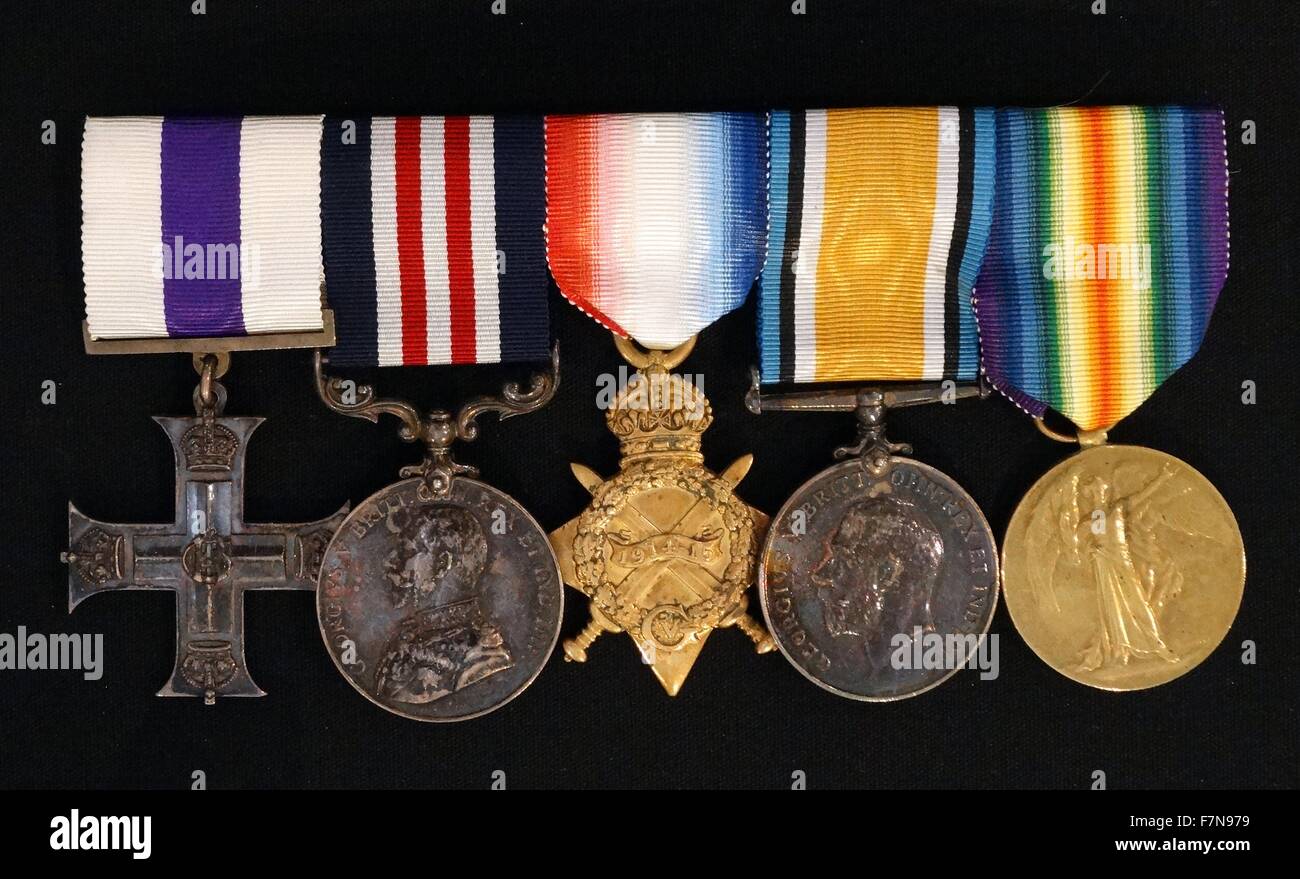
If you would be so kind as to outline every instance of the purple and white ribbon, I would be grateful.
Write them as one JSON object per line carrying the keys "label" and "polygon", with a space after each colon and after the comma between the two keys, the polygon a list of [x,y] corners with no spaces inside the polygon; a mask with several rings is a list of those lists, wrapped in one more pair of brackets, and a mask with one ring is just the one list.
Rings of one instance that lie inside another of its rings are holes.
{"label": "purple and white ribbon", "polygon": [[87,320],[92,338],[212,337],[321,330],[323,325],[320,184],[322,116],[201,118],[141,117],[86,118],[82,157],[82,242]]}

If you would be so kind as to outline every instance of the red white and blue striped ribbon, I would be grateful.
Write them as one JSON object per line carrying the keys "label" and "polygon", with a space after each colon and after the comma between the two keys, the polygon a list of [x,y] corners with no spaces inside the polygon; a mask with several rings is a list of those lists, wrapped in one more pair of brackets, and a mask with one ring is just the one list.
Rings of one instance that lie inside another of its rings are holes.
{"label": "red white and blue striped ribbon", "polygon": [[336,317],[337,344],[329,356],[335,365],[422,365],[546,359],[550,347],[543,232],[545,194],[542,117],[412,117],[326,118],[323,135],[322,212],[327,297]]}
{"label": "red white and blue striped ribbon", "polygon": [[320,216],[320,116],[203,118],[137,117],[87,118],[82,151],[82,244],[87,322],[93,339],[210,337],[321,330],[323,323],[321,302],[322,264]]}

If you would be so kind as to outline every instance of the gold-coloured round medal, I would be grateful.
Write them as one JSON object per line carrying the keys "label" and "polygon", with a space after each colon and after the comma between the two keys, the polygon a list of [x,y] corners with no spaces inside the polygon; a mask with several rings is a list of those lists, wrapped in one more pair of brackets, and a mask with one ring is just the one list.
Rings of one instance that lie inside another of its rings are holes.
{"label": "gold-coloured round medal", "polygon": [[1224,499],[1203,475],[1176,457],[1143,447],[1101,444],[1083,450],[1057,465],[1032,487],[1014,512],[1003,546],[1003,598],[1020,634],[1039,657],[1063,675],[1088,686],[1117,691],[1145,689],[1167,683],[1199,665],[1227,635],[1241,602],[1245,576],[1244,546],[1236,520]]}

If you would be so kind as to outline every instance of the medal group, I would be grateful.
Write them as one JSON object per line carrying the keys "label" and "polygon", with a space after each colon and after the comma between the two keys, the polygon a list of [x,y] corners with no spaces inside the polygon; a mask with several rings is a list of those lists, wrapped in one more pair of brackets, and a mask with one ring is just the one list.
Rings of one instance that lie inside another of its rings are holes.
{"label": "medal group", "polygon": [[[242,646],[245,589],[314,589],[321,636],[340,673],[368,700],[403,717],[436,722],[475,718],[513,699],[537,677],[560,639],[564,583],[588,597],[590,620],[561,644],[565,660],[586,662],[602,635],[625,632],[668,694],[678,693],[711,632],[734,626],[762,653],[778,650],[810,681],[845,698],[883,702],[917,695],[944,682],[981,649],[1001,591],[1020,635],[1045,662],[1074,681],[1114,691],[1170,682],[1205,659],[1228,632],[1242,597],[1245,552],[1233,515],[1216,489],[1189,465],[1152,449],[1107,443],[1107,433],[1197,351],[1227,273],[1227,174],[1223,114],[1213,109],[1126,106],[1029,110],[943,107],[588,116],[89,118],[84,129],[82,183],[86,350],[91,354],[188,353],[198,374],[193,416],[158,418],[177,460],[175,520],[167,524],[117,525],[69,509],[69,605],[108,590],[163,589],[177,596],[176,666],[159,695],[258,696]],[[391,423],[424,454],[355,508],[303,524],[249,524],[243,515],[244,456],[260,418],[227,416],[223,377],[237,351],[314,347],[314,381],[323,404],[341,415]],[[571,464],[591,503],[549,535],[520,504],[454,457],[455,444],[475,440],[481,417],[536,413],[558,393],[561,361],[548,327],[547,290],[552,280],[567,299],[614,335],[616,351],[637,370],[603,414],[621,449],[614,475]],[[759,357],[744,404],[752,413],[853,412],[857,432],[770,519],[737,494],[753,457],[710,471],[701,450],[714,405],[676,369],[708,326],[740,305],[756,289]],[[982,399],[1000,391],[1047,436],[1080,447],[1028,490],[999,547],[978,506],[958,484],[886,436],[890,409]],[[428,411],[347,377],[350,369],[535,362],[537,374],[451,411]],[[944,664],[900,662],[934,643],[947,650]]]}

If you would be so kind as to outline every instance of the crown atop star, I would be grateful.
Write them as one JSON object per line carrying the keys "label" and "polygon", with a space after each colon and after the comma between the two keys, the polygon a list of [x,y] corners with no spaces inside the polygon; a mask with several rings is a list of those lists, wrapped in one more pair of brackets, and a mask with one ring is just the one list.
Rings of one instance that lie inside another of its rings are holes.
{"label": "crown atop star", "polygon": [[702,433],[710,426],[713,418],[711,406],[704,393],[692,382],[678,375],[658,370],[636,373],[615,399],[606,416],[608,428],[620,439],[620,450],[624,458],[654,453],[699,454]]}

